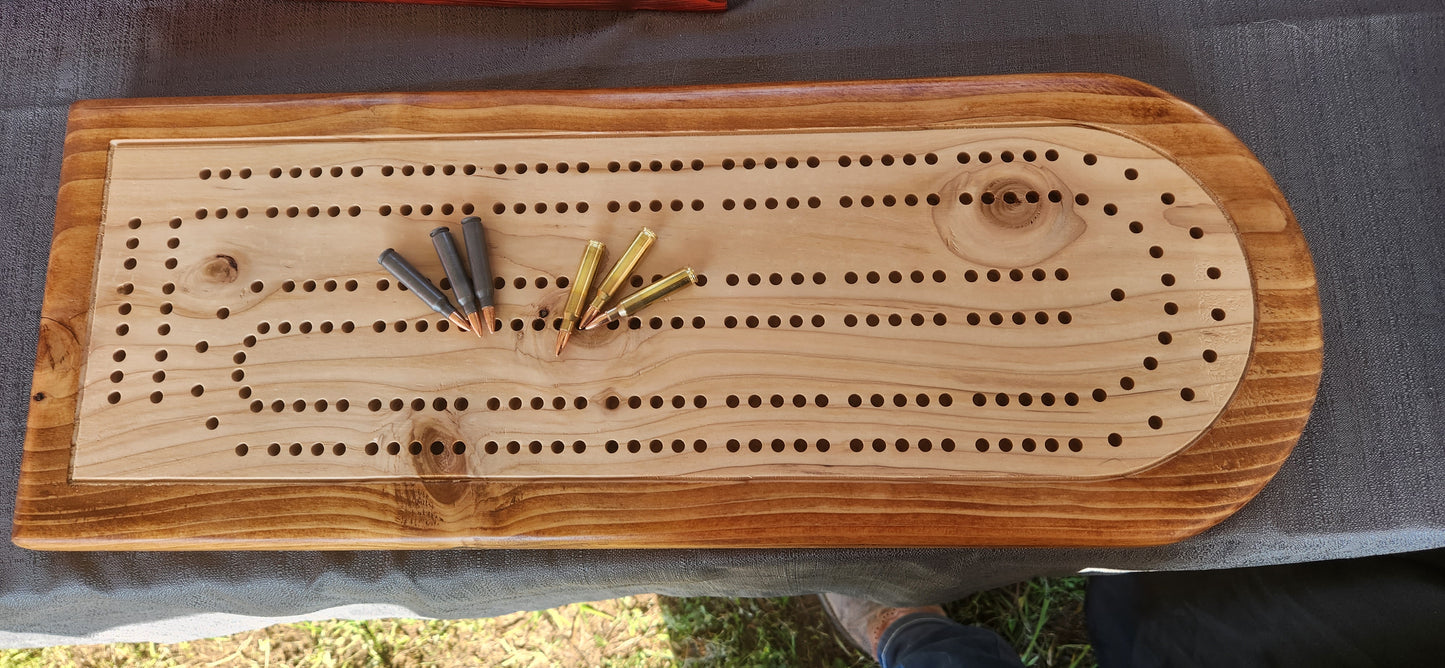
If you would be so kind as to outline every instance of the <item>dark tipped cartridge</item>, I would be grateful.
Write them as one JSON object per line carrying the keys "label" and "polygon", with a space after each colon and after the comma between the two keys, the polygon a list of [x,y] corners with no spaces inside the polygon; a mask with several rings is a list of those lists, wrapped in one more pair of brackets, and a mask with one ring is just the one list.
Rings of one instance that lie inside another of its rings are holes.
{"label": "dark tipped cartridge", "polygon": [[437,227],[431,231],[430,235],[435,249],[463,313],[477,336],[481,338],[481,326],[478,315],[478,305],[453,237],[447,227]]}
{"label": "dark tipped cartridge", "polygon": [[470,216],[461,221],[462,229],[471,276],[471,283],[478,306],[481,312],[481,319],[488,331],[494,333],[496,329],[493,276],[489,265],[488,252],[485,230],[480,217]]}
{"label": "dark tipped cartridge", "polygon": [[443,293],[437,288],[409,262],[391,247],[379,254],[378,262],[403,285],[436,312],[446,316],[452,323],[464,331],[468,330],[467,321],[462,318]]}

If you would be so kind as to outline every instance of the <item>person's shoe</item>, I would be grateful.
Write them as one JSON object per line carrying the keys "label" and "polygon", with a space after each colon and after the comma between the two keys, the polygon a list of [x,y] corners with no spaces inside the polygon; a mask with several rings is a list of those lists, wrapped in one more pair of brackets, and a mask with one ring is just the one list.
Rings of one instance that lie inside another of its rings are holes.
{"label": "person's shoe", "polygon": [[854,645],[876,660],[878,644],[885,630],[895,621],[909,614],[928,613],[944,616],[944,610],[938,605],[900,608],[886,606],[880,603],[833,593],[823,593],[819,596],[825,611],[839,634],[845,637]]}

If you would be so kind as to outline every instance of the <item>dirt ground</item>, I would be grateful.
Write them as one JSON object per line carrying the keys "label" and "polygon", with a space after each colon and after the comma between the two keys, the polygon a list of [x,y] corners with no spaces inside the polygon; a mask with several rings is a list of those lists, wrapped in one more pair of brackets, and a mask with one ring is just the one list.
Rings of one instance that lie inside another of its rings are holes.
{"label": "dirt ground", "polygon": [[628,667],[649,668],[675,665],[658,598],[650,594],[474,620],[387,620],[308,622],[279,625],[224,637],[172,644],[132,643],[62,647],[0,652],[0,667],[108,668],[123,666],[279,667],[392,666],[403,668],[468,666],[541,667]]}

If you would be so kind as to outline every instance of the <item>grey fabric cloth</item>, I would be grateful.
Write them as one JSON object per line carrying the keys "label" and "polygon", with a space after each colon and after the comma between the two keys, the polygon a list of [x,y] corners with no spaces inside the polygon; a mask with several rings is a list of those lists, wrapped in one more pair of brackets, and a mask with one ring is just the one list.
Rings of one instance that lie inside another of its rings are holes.
{"label": "grey fabric cloth", "polygon": [[1166,547],[1120,550],[939,550],[479,551],[319,553],[38,553],[0,544],[0,646],[139,640],[173,641],[260,627],[289,617],[484,616],[647,591],[684,595],[774,595],[831,590],[902,604],[941,600],[1031,576],[1098,567],[1129,569],[1202,569],[1342,558],[1445,546],[1445,347],[1441,340],[1445,277],[1445,138],[1445,12],[1440,3],[1343,1],[1194,3],[1141,0],[1090,3],[1008,0],[853,3],[830,0],[737,0],[726,15],[600,13],[312,2],[10,2],[0,6],[0,330],[0,516],[10,518],[20,456],[67,109],[77,99],[146,96],[510,88],[565,88],[1076,71],[1112,72],[1155,84],[1211,112],[1250,146],[1277,179],[1301,222],[1317,262],[1326,332],[1326,376],[1307,433],[1276,479],[1240,513],[1199,537]]}

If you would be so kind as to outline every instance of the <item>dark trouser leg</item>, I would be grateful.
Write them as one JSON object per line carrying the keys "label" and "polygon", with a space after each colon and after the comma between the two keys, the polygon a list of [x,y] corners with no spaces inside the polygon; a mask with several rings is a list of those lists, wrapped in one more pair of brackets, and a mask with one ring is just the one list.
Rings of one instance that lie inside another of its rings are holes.
{"label": "dark trouser leg", "polygon": [[884,631],[878,646],[878,659],[882,668],[1020,668],[1022,664],[1015,651],[997,633],[980,627],[962,625],[950,619],[931,614],[911,614],[897,620]]}
{"label": "dark trouser leg", "polygon": [[1091,576],[1086,605],[1089,631],[1101,668],[1141,668],[1157,666],[1308,666],[1318,668],[1341,666],[1440,666],[1445,645],[1445,550],[1347,560],[1212,571]]}

